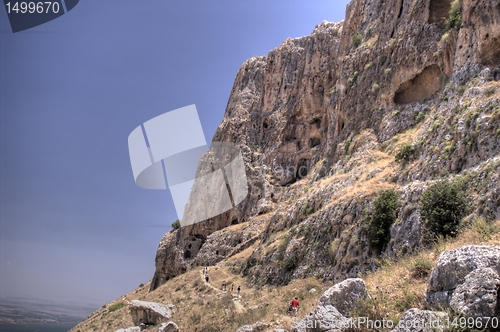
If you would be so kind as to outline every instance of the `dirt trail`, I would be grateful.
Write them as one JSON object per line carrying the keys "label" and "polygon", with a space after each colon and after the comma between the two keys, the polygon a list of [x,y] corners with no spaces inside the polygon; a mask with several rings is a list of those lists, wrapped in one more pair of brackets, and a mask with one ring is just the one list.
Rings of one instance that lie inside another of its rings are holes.
{"label": "dirt trail", "polygon": [[235,309],[237,313],[242,313],[246,311],[244,306],[240,303],[239,298],[234,298],[233,296],[233,302],[235,306]]}
{"label": "dirt trail", "polygon": [[[229,292],[233,297],[232,300],[234,304],[236,312],[238,313],[242,313],[246,311],[244,306],[242,305],[240,301],[241,295],[236,294]],[[204,284],[211,288],[212,289],[217,293],[215,294],[224,294],[227,292],[224,292],[220,289],[214,286],[210,283],[210,273],[214,273],[214,271],[218,271],[216,268],[215,270],[209,271],[209,280],[208,284],[205,280],[205,275],[201,269],[200,274],[200,276]],[[226,275],[226,272],[222,274]]]}

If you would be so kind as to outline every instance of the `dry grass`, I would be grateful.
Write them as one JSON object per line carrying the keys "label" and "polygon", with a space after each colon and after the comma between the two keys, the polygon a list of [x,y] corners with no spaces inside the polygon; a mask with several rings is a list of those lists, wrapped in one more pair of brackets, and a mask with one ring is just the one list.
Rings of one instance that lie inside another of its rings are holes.
{"label": "dry grass", "polygon": [[422,251],[416,256],[408,256],[396,262],[388,260],[383,260],[379,262],[380,267],[374,272],[359,276],[365,280],[368,290],[372,296],[372,300],[364,301],[353,311],[353,315],[359,317],[368,317],[373,320],[380,319],[389,319],[396,323],[405,311],[411,308],[424,308],[423,301],[429,275],[439,256],[443,251],[455,249],[465,245],[500,245],[500,220],[491,225],[496,228],[496,232],[491,229],[485,232],[483,226],[483,221],[479,221],[467,229],[462,230],[461,234],[456,238],[450,239],[438,239],[432,249]]}
{"label": "dry grass", "polygon": [[[176,322],[182,331],[233,331],[241,325],[255,323],[259,321],[271,324],[270,332],[275,327],[291,328],[292,320],[287,314],[288,304],[292,297],[298,296],[303,308],[297,318],[302,319],[307,311],[314,309],[320,296],[331,284],[324,284],[314,278],[295,280],[285,287],[268,286],[248,288],[244,278],[231,272],[230,267],[220,266],[209,267],[210,285],[206,284],[203,278],[201,266],[173,279],[151,293],[147,293],[148,284],[105,306],[97,311],[87,320],[73,329],[72,332],[103,331],[111,331],[132,325],[128,306],[109,313],[109,308],[117,303],[125,303],[133,299],[175,304],[177,309],[172,320]],[[439,256],[443,251],[457,248],[464,245],[475,244],[500,245],[500,221],[495,222],[496,231],[492,232],[491,225],[486,225],[481,220],[461,232],[457,238],[445,240],[441,239],[437,240],[433,248],[422,252],[418,255],[405,257],[396,262],[388,260],[380,260],[378,270],[362,276],[373,299],[361,302],[353,312],[353,316],[368,317],[373,320],[385,318],[397,322],[403,313],[410,308],[423,308],[423,300],[430,272]],[[247,258],[253,248],[249,248],[230,259],[237,260]],[[227,282],[227,292],[221,292],[220,287],[223,280]],[[237,295],[236,289],[239,284],[242,288],[240,296]],[[309,293],[310,288],[316,288],[316,293]],[[155,331],[154,327],[149,327],[147,331]],[[234,290],[230,291],[233,284]]]}
{"label": "dry grass", "polygon": [[[126,295],[127,300],[135,299],[163,303],[172,303],[176,305],[177,309],[172,320],[176,322],[182,331],[233,331],[238,327],[245,324],[252,324],[258,321],[262,321],[290,329],[292,322],[291,317],[287,315],[288,304],[292,297],[298,296],[301,301],[303,308],[313,309],[322,292],[328,288],[313,278],[297,280],[286,286],[278,288],[271,286],[247,288],[245,279],[238,275],[233,275],[227,267],[209,267],[210,285],[206,284],[202,277],[202,268],[199,267],[171,280],[156,290],[150,293],[145,292],[149,285]],[[133,326],[127,306],[110,313],[106,313],[108,309],[102,308],[93,314],[89,319],[75,327],[71,332],[104,331],[114,331],[118,329]],[[221,292],[220,287],[223,280],[227,281],[227,292]],[[116,303],[123,302],[122,297],[106,306],[106,308]],[[237,296],[236,287],[241,284],[241,295]],[[315,288],[317,292],[309,293],[310,288]],[[304,309],[298,319],[306,313]],[[153,326],[146,330],[154,331]],[[230,291],[234,284],[234,292]]]}

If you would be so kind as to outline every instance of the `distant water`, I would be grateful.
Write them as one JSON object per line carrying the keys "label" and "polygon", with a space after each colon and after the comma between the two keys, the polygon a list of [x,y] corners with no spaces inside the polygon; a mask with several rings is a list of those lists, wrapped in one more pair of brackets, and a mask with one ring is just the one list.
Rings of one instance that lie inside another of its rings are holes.
{"label": "distant water", "polygon": [[0,324],[0,332],[60,332],[66,332],[78,324],[79,323],[62,323],[61,324],[49,323],[27,324]]}

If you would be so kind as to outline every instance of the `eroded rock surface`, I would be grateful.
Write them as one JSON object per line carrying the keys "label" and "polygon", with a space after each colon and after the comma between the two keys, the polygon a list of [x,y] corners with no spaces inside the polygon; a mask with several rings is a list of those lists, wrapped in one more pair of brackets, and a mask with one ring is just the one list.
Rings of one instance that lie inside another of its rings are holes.
{"label": "eroded rock surface", "polygon": [[133,323],[136,325],[143,323],[147,325],[154,325],[158,324],[162,320],[171,318],[174,310],[175,312],[175,305],[166,305],[159,303],[134,300],[130,303],[129,307],[132,318]]}
{"label": "eroded rock surface", "polygon": [[[500,104],[497,82],[500,78],[500,0],[461,0],[461,22],[455,29],[445,30],[452,0],[390,0],[386,1],[352,0],[347,7],[345,21],[338,23],[322,22],[307,36],[286,40],[266,56],[254,57],[246,61],[237,73],[224,116],[213,138],[213,142],[232,142],[240,148],[246,168],[249,192],[247,198],[235,208],[217,217],[167,233],[161,240],[156,257],[156,270],[150,288],[154,290],[170,279],[196,266],[216,263],[255,243],[265,244],[272,235],[287,229],[298,228],[284,252],[267,252],[258,248],[240,269],[252,282],[280,284],[309,275],[337,281],[374,269],[379,254],[370,248],[367,234],[362,231],[363,211],[370,210],[377,191],[382,187],[396,184],[404,198],[398,224],[391,228],[391,243],[383,253],[392,257],[418,251],[423,245],[423,230],[417,200],[426,186],[426,182],[450,173],[463,176],[467,169],[478,174],[471,183],[476,196],[484,197],[484,205],[475,209],[474,214],[490,220],[500,217],[500,159],[500,137],[497,133],[500,117],[494,108]],[[390,164],[376,165],[385,151],[381,145],[393,146],[398,138],[421,124],[421,129],[410,139],[414,149],[410,166],[387,172]],[[255,221],[258,216],[266,219],[261,229],[238,228],[234,225]],[[315,186],[318,181],[337,176],[325,186]],[[291,269],[284,270],[278,262],[290,261]],[[315,240],[304,237],[299,229],[306,229]]]}
{"label": "eroded rock surface", "polygon": [[450,305],[466,316],[476,318],[499,317],[500,313],[500,305],[499,301],[500,295],[500,278],[497,271],[491,268],[478,268],[467,274],[463,283],[457,286],[451,298]]}
{"label": "eroded rock surface", "polygon": [[395,329],[390,332],[431,332],[442,331],[447,328],[448,318],[448,314],[444,312],[431,311],[427,310],[423,310],[412,308],[404,313]]}
{"label": "eroded rock surface", "polygon": [[[430,308],[445,308],[449,306],[453,295],[456,289],[466,281],[466,277],[472,272],[477,269],[491,268],[497,275],[500,271],[500,247],[494,246],[475,246],[471,245],[458,248],[458,249],[446,251],[441,254],[431,274],[427,290],[425,294],[425,303]],[[469,287],[473,287],[471,283],[478,280],[474,277],[479,273],[483,274],[487,271],[482,271],[469,276],[468,283]],[[479,284],[473,286],[482,288]],[[490,287],[486,285],[482,287]]]}
{"label": "eroded rock surface", "polygon": [[358,301],[365,299],[369,296],[366,286],[363,280],[359,278],[351,278],[335,285],[326,291],[321,297],[318,302],[318,306],[333,305],[342,315],[348,315],[349,311],[353,308]]}
{"label": "eroded rock surface", "polygon": [[178,325],[171,321],[169,322],[160,324],[157,329],[156,332],[178,332],[179,330]]}
{"label": "eroded rock surface", "polygon": [[318,305],[314,311],[308,313],[305,318],[292,327],[294,332],[304,332],[317,331],[321,332],[328,331],[340,331],[344,329],[349,326],[349,322],[347,318],[340,313],[334,306],[330,305]]}

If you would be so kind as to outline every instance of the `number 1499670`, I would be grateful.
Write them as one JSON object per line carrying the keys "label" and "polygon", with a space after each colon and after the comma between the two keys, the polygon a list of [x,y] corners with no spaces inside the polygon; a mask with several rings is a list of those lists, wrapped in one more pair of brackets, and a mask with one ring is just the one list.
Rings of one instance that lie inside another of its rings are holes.
{"label": "number 1499670", "polygon": [[55,13],[57,14],[60,10],[60,6],[59,2],[43,2],[9,2],[5,4],[8,14],[14,13],[18,14],[31,13],[31,14],[36,13],[40,14]]}

